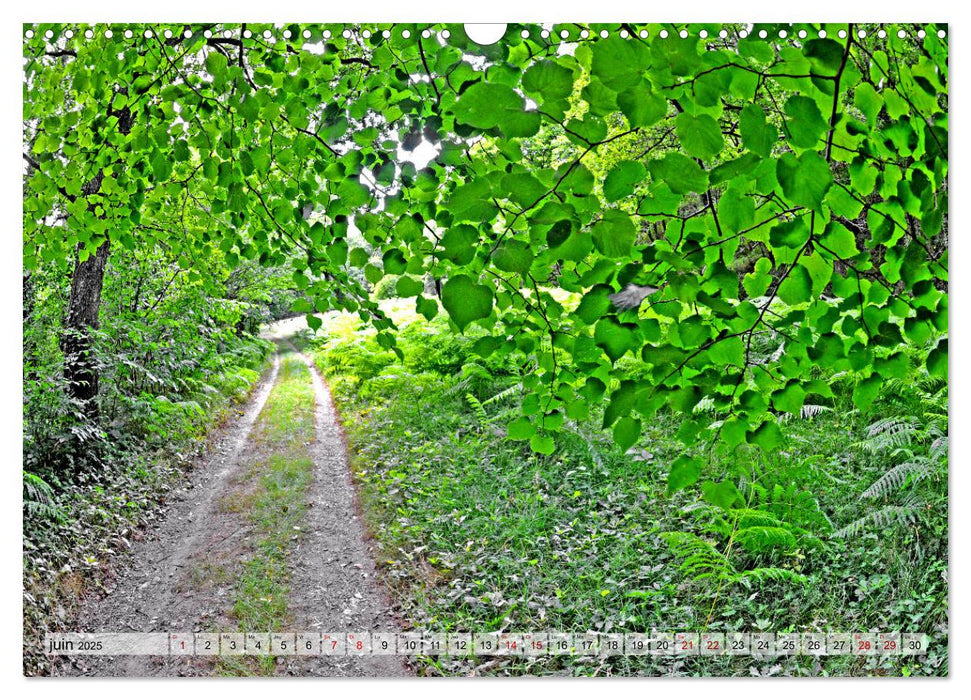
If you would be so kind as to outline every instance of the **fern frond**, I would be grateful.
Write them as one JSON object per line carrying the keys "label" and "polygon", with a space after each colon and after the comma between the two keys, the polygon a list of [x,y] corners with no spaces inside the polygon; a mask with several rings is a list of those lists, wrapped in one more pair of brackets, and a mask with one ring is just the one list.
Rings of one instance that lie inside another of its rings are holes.
{"label": "fern frond", "polygon": [[885,496],[892,492],[900,489],[906,484],[911,484],[919,482],[933,475],[936,470],[936,464],[926,459],[916,459],[895,466],[889,470],[861,494],[861,498],[871,498]]}
{"label": "fern frond", "polygon": [[948,455],[949,445],[947,435],[944,435],[934,440],[930,447],[929,455],[932,460],[939,461],[945,460]]}
{"label": "fern frond", "polygon": [[889,449],[896,449],[910,445],[919,431],[917,420],[911,416],[893,416],[876,421],[867,428],[867,437],[854,445],[872,454],[876,454]]}
{"label": "fern frond", "polygon": [[41,476],[23,470],[23,506],[29,516],[36,519],[63,522],[65,517],[63,511],[56,503],[53,489]]}
{"label": "fern frond", "polygon": [[894,524],[907,525],[912,522],[915,512],[913,507],[890,505],[866,515],[836,531],[832,536],[836,538],[847,539],[855,536],[865,529],[872,527],[877,528],[884,528]]}
{"label": "fern frond", "polygon": [[54,494],[53,489],[43,478],[31,472],[23,471],[23,481],[24,497],[33,501],[49,503],[53,501]]}
{"label": "fern frond", "polygon": [[472,382],[472,377],[467,376],[456,380],[454,384],[444,390],[444,394],[447,396],[452,397],[467,391]]}
{"label": "fern frond", "polygon": [[737,580],[746,580],[750,579],[758,583],[763,583],[768,581],[796,583],[804,586],[809,581],[806,576],[790,570],[778,567],[761,567],[740,572],[737,576]]}
{"label": "fern frond", "polygon": [[782,526],[781,520],[772,513],[765,510],[746,508],[732,509],[731,514],[736,518],[738,525],[738,529],[743,529],[757,527],[778,527]]}
{"label": "fern frond", "polygon": [[791,551],[795,549],[797,544],[796,536],[787,528],[783,527],[761,526],[755,526],[737,530],[734,536],[735,541],[746,550],[752,553],[760,553],[772,550],[780,549],[784,551]]}
{"label": "fern frond", "polygon": [[482,403],[475,396],[468,392],[465,397],[469,403],[480,424],[486,424],[489,420],[488,415]]}
{"label": "fern frond", "polygon": [[[824,405],[804,404],[797,415],[802,420],[809,420],[824,412],[833,410],[832,408]],[[781,422],[786,423],[791,419],[795,417],[794,414],[784,412],[779,414],[778,418]]]}
{"label": "fern frond", "polygon": [[736,573],[733,567],[725,555],[716,548],[714,544],[692,533],[682,532],[664,532],[661,537],[675,555],[682,559],[679,569],[694,580],[701,580],[709,578],[718,579],[732,579]]}
{"label": "fern frond", "polygon": [[834,409],[828,406],[812,404],[804,404],[800,411],[800,417],[805,420],[810,419],[824,412],[832,411]]}
{"label": "fern frond", "polygon": [[522,389],[522,383],[518,383],[499,392],[493,396],[481,402],[483,406],[491,405],[502,401],[514,395]]}

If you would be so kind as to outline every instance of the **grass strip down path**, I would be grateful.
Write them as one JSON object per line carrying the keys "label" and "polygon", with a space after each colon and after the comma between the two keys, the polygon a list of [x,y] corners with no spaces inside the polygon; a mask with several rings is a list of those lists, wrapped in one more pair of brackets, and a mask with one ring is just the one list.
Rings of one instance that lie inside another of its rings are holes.
{"label": "grass strip down path", "polygon": [[[287,344],[279,344],[281,363],[278,378],[251,436],[250,446],[256,456],[250,467],[250,474],[256,483],[249,516],[254,526],[254,553],[244,564],[235,586],[232,616],[237,620],[240,631],[274,632],[291,630],[293,622],[288,607],[291,590],[291,554],[296,540],[302,536],[301,525],[306,514],[308,491],[313,481],[314,464],[309,445],[314,439],[315,394],[310,372],[300,357]],[[272,657],[222,658],[222,672],[234,675],[244,675],[255,672],[264,675],[272,673],[275,661]],[[259,668],[252,668],[255,658]]]}

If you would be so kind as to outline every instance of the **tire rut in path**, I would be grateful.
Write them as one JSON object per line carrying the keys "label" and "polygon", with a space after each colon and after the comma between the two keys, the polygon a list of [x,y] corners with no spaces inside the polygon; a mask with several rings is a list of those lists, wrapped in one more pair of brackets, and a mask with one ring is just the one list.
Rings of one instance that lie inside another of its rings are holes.
{"label": "tire rut in path", "polygon": [[[316,398],[315,424],[316,440],[310,447],[316,476],[310,489],[305,532],[293,555],[294,568],[291,590],[290,608],[296,630],[315,632],[392,632],[397,630],[387,593],[378,580],[371,549],[367,542],[363,523],[355,505],[345,444],[331,396],[319,372],[309,357],[293,349],[310,371]],[[293,657],[287,671],[296,675],[359,676],[383,677],[411,675],[400,657],[375,655],[360,657]]]}
{"label": "tire rut in path", "polygon": [[[206,572],[248,537],[251,527],[243,518],[231,517],[220,509],[220,499],[229,489],[231,480],[239,474],[249,437],[276,381],[280,365],[279,354],[274,354],[272,366],[268,376],[258,386],[246,405],[241,418],[228,424],[215,441],[210,459],[194,470],[185,487],[174,495],[165,518],[155,533],[135,545],[131,559],[103,597],[86,599],[78,617],[79,632],[158,632],[197,631],[206,620],[215,618],[230,600],[231,587],[201,585]],[[129,676],[196,675],[204,672],[204,666],[186,660],[139,656],[73,657],[60,666],[57,675]]]}

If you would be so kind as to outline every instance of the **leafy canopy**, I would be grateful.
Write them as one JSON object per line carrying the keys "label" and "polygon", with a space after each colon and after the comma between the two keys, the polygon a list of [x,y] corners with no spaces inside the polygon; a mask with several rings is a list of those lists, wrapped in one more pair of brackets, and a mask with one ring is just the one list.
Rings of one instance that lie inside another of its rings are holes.
{"label": "leafy canopy", "polygon": [[[643,422],[662,409],[682,413],[682,442],[778,449],[785,439],[779,418],[832,395],[819,371],[857,374],[856,404],[865,409],[887,379],[900,376],[902,344],[930,345],[929,372],[947,374],[946,186],[948,170],[947,47],[936,31],[859,35],[857,25],[797,26],[757,25],[746,33],[717,25],[666,26],[589,25],[581,38],[579,26],[511,25],[500,43],[485,48],[468,41],[461,26],[142,25],[93,31],[41,24],[24,43],[25,141],[24,263],[27,268],[71,265],[106,241],[130,249],[138,242],[165,245],[198,284],[207,282],[192,260],[219,253],[231,268],[249,260],[272,266],[298,256],[294,284],[306,297],[294,307],[309,314],[343,307],[374,323],[388,347],[394,347],[393,327],[366,292],[386,275],[410,275],[397,289],[430,319],[440,307],[413,279],[426,274],[440,281],[441,303],[458,332],[479,334],[482,354],[526,352],[536,365],[525,381],[521,416],[509,426],[509,435],[548,455],[559,427],[603,404],[605,426],[623,448],[635,444]],[[695,457],[683,457],[670,467],[671,490],[697,483],[704,468]]]}

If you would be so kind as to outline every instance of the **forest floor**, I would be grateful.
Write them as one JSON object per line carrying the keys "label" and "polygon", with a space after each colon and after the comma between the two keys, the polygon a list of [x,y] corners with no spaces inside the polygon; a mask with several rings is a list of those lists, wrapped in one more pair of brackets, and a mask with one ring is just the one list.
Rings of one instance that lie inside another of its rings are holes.
{"label": "forest floor", "polygon": [[[92,596],[83,602],[76,629],[87,632],[300,632],[395,631],[388,597],[377,577],[369,542],[352,487],[343,437],[328,390],[313,364],[289,343],[287,323],[271,327],[268,334],[277,344],[272,366],[236,419],[219,430],[207,461],[189,475],[183,488],[172,496],[163,525],[138,543],[102,596]],[[54,675],[121,676],[235,675],[404,676],[410,672],[398,657],[252,656],[225,657],[85,656],[66,658]]]}

